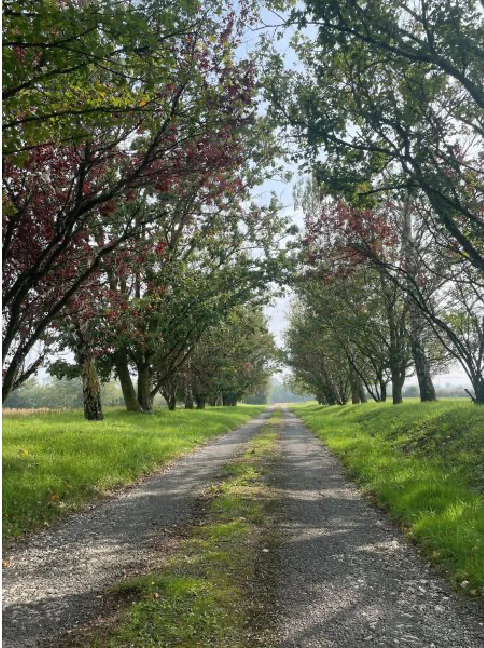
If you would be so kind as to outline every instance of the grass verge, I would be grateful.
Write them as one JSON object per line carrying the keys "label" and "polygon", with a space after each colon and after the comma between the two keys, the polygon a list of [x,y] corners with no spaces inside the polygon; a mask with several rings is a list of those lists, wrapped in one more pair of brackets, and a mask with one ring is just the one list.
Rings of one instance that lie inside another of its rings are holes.
{"label": "grass verge", "polygon": [[211,486],[201,504],[204,513],[192,527],[158,573],[127,580],[117,586],[116,590],[122,597],[135,597],[124,616],[109,633],[94,640],[92,646],[99,648],[118,648],[127,646],[147,648],[156,646],[190,648],[236,648],[271,645],[272,634],[268,612],[271,599],[271,578],[274,568],[275,518],[277,514],[277,502],[265,476],[276,458],[276,418],[272,418],[259,435],[252,440],[243,456],[227,465],[221,482]]}
{"label": "grass verge", "polygon": [[107,410],[105,420],[101,422],[84,421],[80,412],[23,416],[10,416],[3,421],[3,538],[11,538],[50,523],[64,513],[73,511],[117,487],[135,482],[137,478],[154,470],[203,442],[237,427],[262,411],[262,406],[243,406],[232,408],[208,408],[204,410],[157,410],[154,416],[144,416],[118,409]]}
{"label": "grass verge", "polygon": [[441,568],[454,586],[475,596],[484,594],[484,409],[471,404],[452,400],[433,403],[411,402],[396,406],[370,403],[364,405],[325,407],[313,405],[294,406],[293,410],[329,447],[342,461],[361,486],[403,526],[409,539],[416,542],[430,562]]}

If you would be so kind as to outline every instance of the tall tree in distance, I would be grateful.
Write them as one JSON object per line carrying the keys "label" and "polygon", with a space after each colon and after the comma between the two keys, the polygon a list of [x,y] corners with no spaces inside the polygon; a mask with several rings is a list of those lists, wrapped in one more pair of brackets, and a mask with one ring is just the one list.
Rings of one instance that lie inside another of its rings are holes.
{"label": "tall tree in distance", "polygon": [[[400,348],[397,322],[399,318],[394,307],[398,301],[402,302],[400,310],[403,317],[403,338],[409,338],[422,401],[435,401],[435,391],[432,384],[430,360],[423,339],[425,331],[425,321],[415,301],[410,297],[405,280],[411,286],[416,282],[418,273],[418,238],[414,234],[410,201],[406,199],[401,203],[389,200],[380,208],[360,210],[350,207],[342,200],[336,200],[324,195],[314,179],[299,183],[294,196],[305,213],[306,233],[305,243],[309,265],[318,269],[322,280],[335,276],[348,276],[355,271],[362,278],[360,303],[355,302],[356,311],[366,304],[368,287],[365,283],[365,277],[370,277],[372,273],[364,268],[373,266],[379,279],[372,290],[381,296],[387,304],[388,333],[391,347]],[[405,372],[405,362],[400,370],[400,360],[394,363],[395,384],[399,383]],[[371,362],[376,363],[380,349],[373,347]],[[383,375],[379,370],[380,395],[383,387]],[[340,298],[345,302],[349,291],[340,292]],[[399,272],[402,284],[394,281]],[[395,351],[395,358],[400,357],[400,352]],[[366,340],[370,341],[373,337],[371,333]],[[385,274],[394,286],[389,285]]]}

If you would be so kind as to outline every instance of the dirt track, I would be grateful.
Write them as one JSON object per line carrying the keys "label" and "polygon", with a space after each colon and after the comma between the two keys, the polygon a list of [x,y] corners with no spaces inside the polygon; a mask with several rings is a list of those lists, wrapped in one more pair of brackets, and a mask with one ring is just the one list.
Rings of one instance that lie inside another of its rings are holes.
{"label": "dirt track", "polygon": [[[356,487],[343,476],[339,464],[293,415],[283,412],[281,459],[276,473],[269,476],[272,485],[280,489],[282,504],[278,581],[276,585],[274,613],[281,648],[392,646],[427,648],[484,648],[484,616],[482,603],[466,600],[451,592],[449,588],[401,537],[397,529],[360,495]],[[172,467],[118,497],[72,518],[54,530],[42,532],[11,551],[11,566],[4,570],[3,647],[16,648],[39,645],[45,640],[55,643],[55,638],[99,612],[105,588],[130,573],[155,567],[153,541],[163,544],[164,533],[189,520],[198,494],[212,481],[225,463],[243,451],[246,441],[259,430],[267,416],[262,416],[175,463]]]}
{"label": "dirt track", "polygon": [[278,597],[280,605],[280,629],[284,648],[334,647],[345,648],[392,646],[423,648],[484,648],[484,615],[482,606],[453,594],[446,583],[434,574],[389,521],[362,498],[356,487],[343,476],[338,462],[320,442],[311,435],[300,421],[286,412],[279,482],[282,492],[284,518],[281,559],[282,566]]}
{"label": "dirt track", "polygon": [[163,537],[164,530],[185,522],[190,518],[194,504],[203,487],[210,483],[224,464],[243,450],[246,442],[261,426],[267,415],[263,415],[175,463],[171,468],[153,476],[138,486],[128,490],[121,496],[97,506],[92,510],[72,517],[56,529],[40,532],[5,556],[11,566],[3,570],[3,648],[16,648],[39,645],[44,639],[52,641],[79,622],[95,615],[100,608],[106,587],[129,574],[147,570],[157,558],[152,545]]}

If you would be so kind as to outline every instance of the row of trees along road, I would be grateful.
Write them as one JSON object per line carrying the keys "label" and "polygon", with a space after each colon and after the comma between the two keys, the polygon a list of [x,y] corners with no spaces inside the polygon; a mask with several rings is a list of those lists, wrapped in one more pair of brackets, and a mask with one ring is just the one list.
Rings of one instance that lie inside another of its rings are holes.
{"label": "row of trees along road", "polygon": [[484,15],[479,1],[462,2],[377,0],[373,1],[306,0],[304,7],[297,7],[280,29],[292,25],[296,33],[292,42],[300,64],[286,71],[283,57],[265,42],[265,87],[271,117],[294,143],[294,159],[301,160],[310,179],[297,193],[306,218],[303,265],[288,336],[290,361],[299,376],[324,402],[345,402],[350,392],[356,401],[363,385],[376,400],[384,400],[387,381],[392,380],[394,402],[399,403],[406,371],[416,371],[422,400],[435,399],[430,372],[447,361],[457,361],[471,380],[473,402],[484,405]]}
{"label": "row of trees along road", "polygon": [[[289,229],[274,199],[264,207],[250,203],[251,189],[279,171],[274,162],[279,151],[266,119],[257,116],[256,71],[253,62],[235,57],[244,30],[256,19],[251,2],[237,2],[236,10],[225,0],[166,2],[159,0],[114,3],[108,0],[7,2],[4,6],[3,188],[4,192],[3,257],[4,270],[3,400],[61,349],[73,352],[77,366],[58,361],[49,368],[54,375],[82,375],[86,419],[101,419],[100,380],[115,374],[121,381],[127,409],[150,412],[155,394],[164,393],[171,404],[182,379],[186,382],[189,407],[192,393],[201,406],[223,387],[217,374],[227,354],[245,355],[245,371],[224,378],[226,402],[234,403],[264,371],[253,354],[257,335],[263,357],[273,352],[259,308],[269,299],[268,284],[285,282],[290,263],[278,245]],[[224,326],[232,326],[234,348],[224,349],[220,336]],[[137,375],[137,393],[131,378]]]}

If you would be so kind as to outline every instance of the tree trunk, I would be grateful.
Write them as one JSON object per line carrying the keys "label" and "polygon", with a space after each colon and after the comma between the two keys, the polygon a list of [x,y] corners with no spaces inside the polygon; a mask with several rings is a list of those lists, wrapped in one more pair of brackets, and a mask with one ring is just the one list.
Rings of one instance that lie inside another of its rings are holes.
{"label": "tree trunk", "polygon": [[387,383],[384,381],[380,381],[380,401],[382,402],[386,402],[387,400]]}
{"label": "tree trunk", "polygon": [[[416,371],[419,387],[421,402],[429,402],[436,401],[436,395],[432,379],[430,373],[430,365],[417,330],[414,330],[413,321],[411,322],[411,329],[410,334],[412,353]],[[416,314],[411,312],[416,309],[411,308],[410,313],[411,321]]]}
{"label": "tree trunk", "polygon": [[351,394],[352,404],[359,404],[361,399],[360,394],[361,382],[355,372],[350,368],[350,382]]}
{"label": "tree trunk", "polygon": [[393,404],[401,404],[403,401],[402,391],[402,387],[401,385],[393,386],[393,383],[392,385],[392,400]]}
{"label": "tree trunk", "polygon": [[470,395],[472,400],[474,404],[479,405],[484,405],[484,377],[480,376],[472,380],[472,384],[474,391],[474,396],[468,389],[464,390]]}
{"label": "tree trunk", "polygon": [[193,409],[194,405],[192,384],[191,365],[190,359],[188,359],[186,367],[185,376],[185,409]]}
{"label": "tree trunk", "polygon": [[206,405],[206,396],[204,395],[196,395],[195,400],[197,409],[204,409]]}
{"label": "tree trunk", "polygon": [[82,325],[81,322],[72,318],[70,326],[74,344],[76,359],[79,365],[82,379],[83,389],[84,416],[86,420],[103,420],[102,406],[101,401],[101,388],[95,360],[89,344],[89,336],[86,325]]}
{"label": "tree trunk", "polygon": [[216,405],[218,397],[218,395],[210,395],[208,398],[208,402],[209,406],[213,406],[212,407]]}
{"label": "tree trunk", "polygon": [[392,385],[392,396],[393,404],[400,404],[403,402],[402,391],[405,379],[405,374],[401,371],[400,367],[395,368],[391,367]]}
{"label": "tree trunk", "polygon": [[475,404],[480,405],[484,405],[484,379],[481,379],[475,388]]}
{"label": "tree trunk", "polygon": [[103,420],[101,400],[101,389],[95,360],[88,350],[83,356],[81,363],[81,373],[83,385],[84,416],[86,420]]}
{"label": "tree trunk", "polygon": [[407,191],[403,208],[403,244],[405,255],[405,267],[407,275],[407,296],[408,314],[410,327],[409,336],[419,387],[421,402],[427,402],[436,401],[436,395],[430,372],[430,363],[426,354],[422,341],[423,321],[421,312],[412,296],[412,291],[417,277],[418,263],[416,252],[416,246],[412,231],[411,198]]}
{"label": "tree trunk", "polygon": [[176,390],[171,388],[167,388],[167,389],[161,391],[161,393],[167,404],[168,409],[172,411],[177,408],[176,407]]}
{"label": "tree trunk", "polygon": [[222,396],[222,400],[223,406],[236,406],[237,404],[237,395],[232,393],[223,393]]}
{"label": "tree trunk", "polygon": [[140,412],[141,408],[132,381],[125,352],[117,350],[114,355],[114,361],[116,372],[121,384],[125,403],[127,410],[132,411]]}
{"label": "tree trunk", "polygon": [[10,393],[13,389],[15,379],[20,363],[21,362],[12,361],[8,367],[3,377],[2,399],[2,403],[4,403]]}
{"label": "tree trunk", "polygon": [[149,363],[138,364],[138,401],[142,411],[145,414],[152,414],[153,400],[151,393],[151,379]]}

